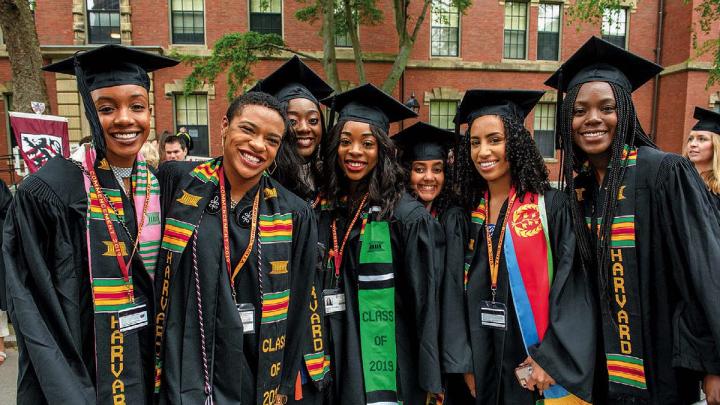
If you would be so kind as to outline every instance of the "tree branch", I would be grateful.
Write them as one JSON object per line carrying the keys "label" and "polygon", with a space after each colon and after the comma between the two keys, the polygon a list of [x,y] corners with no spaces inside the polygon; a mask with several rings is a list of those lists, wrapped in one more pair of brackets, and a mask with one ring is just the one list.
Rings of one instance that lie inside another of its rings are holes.
{"label": "tree branch", "polygon": [[352,9],[349,0],[343,0],[343,11],[346,21],[346,25],[348,28],[348,34],[350,37],[353,49],[356,68],[360,84],[365,84],[367,81],[365,72],[361,46],[357,33],[357,25],[354,17],[352,14]]}

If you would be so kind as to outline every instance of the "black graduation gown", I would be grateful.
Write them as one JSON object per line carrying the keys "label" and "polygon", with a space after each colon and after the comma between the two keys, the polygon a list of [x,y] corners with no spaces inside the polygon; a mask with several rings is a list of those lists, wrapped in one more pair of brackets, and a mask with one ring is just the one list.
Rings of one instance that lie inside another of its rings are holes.
{"label": "black graduation gown", "polygon": [[[549,298],[550,310],[549,325],[542,342],[529,348],[530,356],[558,383],[570,392],[588,402],[591,396],[595,353],[596,332],[592,296],[586,276],[578,262],[569,198],[556,190],[550,190],[545,193],[548,223],[548,236],[553,254],[554,275]],[[507,306],[507,331],[481,327],[480,300],[491,300],[490,276],[485,232],[484,227],[475,237],[475,252],[471,264],[465,302],[476,387],[476,404],[534,404],[539,397],[537,393],[521,387],[513,372],[528,355],[524,345],[509,286],[504,251],[501,255],[496,300]],[[501,228],[497,225],[493,235],[493,247],[497,249]],[[506,201],[496,223],[502,224],[507,207]]]}
{"label": "black graduation gown", "polygon": [[[18,404],[60,403],[65,404],[96,404],[95,382],[96,377],[93,297],[88,272],[86,236],[86,220],[87,200],[81,171],[72,163],[61,157],[55,157],[36,173],[25,178],[18,189],[5,221],[3,252],[9,313],[16,331],[19,351]],[[154,373],[153,320],[149,317],[149,325],[125,339],[138,339],[141,354],[139,359],[124,359],[124,367],[142,367],[147,398],[146,404],[151,402]],[[136,299],[145,298],[149,315],[153,313],[154,298],[152,281],[139,258],[135,256],[131,266]],[[137,229],[133,202],[123,194],[126,227],[135,235]],[[119,188],[116,182],[110,187]]]}
{"label": "black graduation gown", "polygon": [[[253,248],[248,260],[235,280],[237,302],[254,304],[255,312],[255,334],[243,334],[243,327],[232,295],[223,252],[221,212],[211,213],[206,209],[199,227],[197,252],[208,365],[215,404],[255,404],[259,353],[264,342],[259,342],[261,307],[258,280],[257,243]],[[163,388],[160,397],[160,403],[181,404],[201,404],[205,400],[196,289],[192,263],[192,238],[180,258],[179,268],[171,277],[164,343]],[[315,269],[317,236],[315,215],[307,203],[284,188],[274,180],[270,179],[272,186],[276,188],[280,206],[287,212],[293,212],[292,253],[289,268],[291,293],[288,314],[280,392],[292,397],[296,378],[306,346],[305,342],[309,310],[308,304],[313,273]],[[250,228],[241,227],[236,220],[237,214],[251,205],[259,184],[246,193],[235,209],[229,212],[229,231],[232,266],[237,264],[246,248],[250,237]],[[188,165],[166,165],[160,167],[159,179],[164,186],[163,207],[167,207],[190,180]],[[266,349],[273,350],[277,348],[274,341]],[[264,277],[272,277],[265,268]],[[230,189],[228,184],[227,193],[229,199]]]}
{"label": "black graduation gown", "polygon": [[[13,197],[11,192],[4,181],[0,180],[0,224],[4,223],[11,202]],[[5,286],[5,278],[4,261],[0,258],[0,310],[7,310],[7,304]],[[2,232],[0,232],[0,249],[2,245]]]}
{"label": "black graduation gown", "polygon": [[[649,404],[687,404],[698,400],[698,381],[704,373],[720,374],[720,285],[718,270],[720,266],[720,212],[712,208],[711,197],[704,183],[690,162],[680,156],[663,152],[647,147],[639,147],[637,161],[637,185],[635,215],[636,243],[640,288],[633,293],[639,296],[642,314],[642,327],[645,372],[650,399]],[[593,176],[588,176],[585,188],[591,190],[598,188]],[[608,384],[606,364],[597,364],[599,373],[605,373],[604,383]],[[625,399],[609,398],[607,403],[624,403]],[[607,386],[599,390],[599,399],[603,400]],[[582,182],[576,182],[576,188],[584,186]]]}
{"label": "black graduation gown", "polygon": [[[438,354],[438,294],[436,277],[443,263],[441,244],[442,231],[438,222],[432,218],[425,208],[408,194],[404,194],[395,209],[390,222],[390,233],[393,252],[393,266],[395,275],[396,341],[398,370],[397,375],[398,397],[406,404],[425,404],[427,392],[441,392],[440,369]],[[334,273],[326,269],[324,288],[340,288],[346,295],[346,311],[324,316],[332,362],[332,397],[331,404],[366,405],[359,331],[358,298],[358,272],[360,248],[360,218],[358,222],[351,232],[344,251],[340,282],[337,287]],[[333,246],[330,227],[332,220],[331,211],[322,211],[320,218],[320,239],[329,249]],[[352,218],[343,213],[338,219],[338,243],[342,243],[342,239]]]}

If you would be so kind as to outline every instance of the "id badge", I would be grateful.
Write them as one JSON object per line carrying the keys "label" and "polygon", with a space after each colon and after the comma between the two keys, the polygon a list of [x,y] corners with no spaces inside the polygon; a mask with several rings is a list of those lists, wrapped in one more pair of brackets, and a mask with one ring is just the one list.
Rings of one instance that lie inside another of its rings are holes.
{"label": "id badge", "polygon": [[241,320],[243,327],[243,334],[255,334],[255,309],[253,304],[247,303],[243,303],[241,304],[236,304],[237,310]]}
{"label": "id badge", "polygon": [[119,311],[118,312],[117,316],[120,332],[125,333],[140,329],[148,325],[148,313],[146,304],[143,303],[127,309]]}
{"label": "id badge", "polygon": [[328,315],[335,313],[342,312],[346,311],[346,303],[345,294],[338,289],[327,289],[323,291],[323,299],[325,310],[325,314]]}
{"label": "id badge", "polygon": [[481,326],[495,329],[506,330],[506,307],[504,303],[489,301],[480,301],[481,319]]}

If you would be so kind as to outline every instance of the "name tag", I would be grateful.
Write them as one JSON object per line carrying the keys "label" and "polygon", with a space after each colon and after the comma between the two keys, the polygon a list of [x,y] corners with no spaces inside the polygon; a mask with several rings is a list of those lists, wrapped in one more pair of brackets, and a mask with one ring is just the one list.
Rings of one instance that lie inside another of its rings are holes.
{"label": "name tag", "polygon": [[124,310],[118,312],[118,316],[119,330],[124,333],[142,328],[148,325],[148,316],[147,309],[145,304],[141,304],[131,308]]}
{"label": "name tag", "polygon": [[345,294],[338,289],[329,289],[323,291],[323,299],[325,310],[325,314],[328,315],[335,313],[342,312],[346,311],[346,303]]}
{"label": "name tag", "polygon": [[506,307],[503,303],[490,301],[480,301],[481,317],[481,326],[495,329],[506,330]]}
{"label": "name tag", "polygon": [[247,303],[242,304],[236,304],[237,310],[243,325],[243,334],[255,334],[255,309],[253,304]]}

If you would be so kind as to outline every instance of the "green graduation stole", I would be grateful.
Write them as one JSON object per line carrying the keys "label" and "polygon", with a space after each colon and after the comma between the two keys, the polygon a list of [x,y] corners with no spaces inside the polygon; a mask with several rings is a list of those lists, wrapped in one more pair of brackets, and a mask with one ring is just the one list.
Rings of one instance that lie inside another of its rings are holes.
{"label": "green graduation stole", "polygon": [[[261,308],[256,308],[260,323],[258,340],[259,346],[256,404],[274,403],[282,375],[282,363],[285,345],[288,308],[290,299],[289,280],[290,261],[292,245],[293,214],[283,212],[278,200],[278,192],[268,175],[262,175],[258,190],[260,194],[259,213],[257,223],[257,254],[251,256],[249,260],[257,260],[260,255],[259,283],[262,291]],[[162,276],[158,281],[160,285],[160,303],[156,317],[156,372],[155,389],[158,393],[161,387],[164,327],[167,310],[170,284],[188,244],[192,244],[201,220],[201,215],[209,205],[220,205],[216,191],[219,185],[222,162],[221,156],[198,166],[189,174],[192,180],[173,197],[178,202],[170,208],[166,218],[161,248],[161,257],[158,268],[163,269]],[[204,385],[208,403],[212,403],[212,376],[206,375]],[[201,342],[202,361],[208,362],[207,353],[212,353],[212,348],[207,347]],[[273,347],[264,349],[261,343],[268,340],[273,341]],[[212,364],[206,364],[208,369],[212,369]],[[205,328],[199,318],[200,327]]]}
{"label": "green graduation stole", "polygon": [[[611,398],[627,396],[648,398],[644,363],[640,290],[635,239],[635,205],[637,172],[636,167],[637,149],[626,145],[623,152],[621,164],[626,165],[625,175],[619,193],[611,230],[609,267],[602,270],[610,273],[608,287],[613,298],[609,303],[610,315],[604,308],[601,312],[603,316],[603,333],[609,383],[609,390]],[[594,192],[595,182],[590,178],[576,189],[576,199],[584,210],[586,222],[591,231],[599,232],[603,213],[598,211],[596,219],[592,217],[593,205],[597,198],[584,198]],[[607,294],[600,292],[601,299],[608,300]]]}
{"label": "green graduation stole", "polygon": [[372,221],[373,212],[379,211],[378,207],[372,207],[361,236],[360,261],[358,272],[358,302],[359,309],[362,364],[367,403],[397,403],[397,362],[395,316],[395,287],[392,246],[388,221]]}

